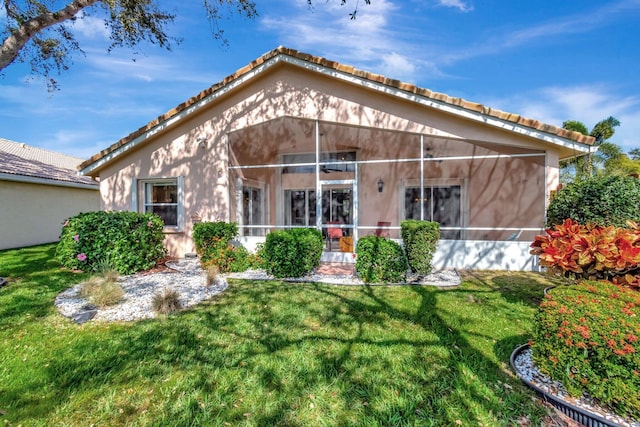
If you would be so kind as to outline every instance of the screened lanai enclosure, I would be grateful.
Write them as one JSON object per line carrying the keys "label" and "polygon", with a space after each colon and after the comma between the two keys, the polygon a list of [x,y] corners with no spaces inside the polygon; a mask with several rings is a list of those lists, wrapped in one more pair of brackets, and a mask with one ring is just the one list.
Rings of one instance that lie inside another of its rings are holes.
{"label": "screened lanai enclosure", "polygon": [[228,135],[231,220],[238,222],[241,236],[262,238],[271,230],[298,227],[314,227],[322,231],[327,252],[351,253],[359,237],[377,235],[400,239],[400,222],[405,219],[418,219],[440,222],[442,240],[495,241],[531,241],[541,230],[545,213],[545,152],[485,142],[284,117],[232,133]]}

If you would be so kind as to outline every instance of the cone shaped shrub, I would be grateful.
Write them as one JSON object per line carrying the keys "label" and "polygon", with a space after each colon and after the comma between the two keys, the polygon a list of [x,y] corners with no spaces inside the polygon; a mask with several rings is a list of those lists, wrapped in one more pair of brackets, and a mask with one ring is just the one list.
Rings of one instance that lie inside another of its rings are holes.
{"label": "cone shaped shrub", "polygon": [[432,261],[440,235],[439,223],[429,221],[409,220],[401,221],[401,235],[408,261],[412,271],[419,274],[428,274],[433,270]]}

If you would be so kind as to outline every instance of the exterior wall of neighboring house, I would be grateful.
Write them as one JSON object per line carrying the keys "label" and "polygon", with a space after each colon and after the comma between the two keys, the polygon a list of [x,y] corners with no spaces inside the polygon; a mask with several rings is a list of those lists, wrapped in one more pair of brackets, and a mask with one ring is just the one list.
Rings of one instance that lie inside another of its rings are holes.
{"label": "exterior wall of neighboring house", "polygon": [[63,222],[68,218],[81,212],[96,211],[100,206],[98,184],[89,177],[79,176],[75,168],[83,160],[72,156],[0,138],[0,249],[15,248],[58,241]]}
{"label": "exterior wall of neighboring house", "polygon": [[[196,221],[236,221],[243,224],[247,217],[248,188],[262,205],[256,228],[241,227],[242,241],[250,247],[270,230],[292,225],[285,198],[294,190],[315,191],[352,188],[356,204],[353,215],[358,218],[347,232],[359,236],[373,233],[381,223],[388,223],[390,237],[399,238],[400,221],[407,218],[416,189],[454,187],[460,212],[457,224],[445,231],[451,240],[441,242],[435,265],[450,267],[534,268],[525,245],[542,226],[549,195],[558,185],[558,160],[578,151],[589,152],[592,142],[562,129],[431,92],[280,47],[135,132],[83,164],[84,172],[99,179],[102,210],[154,210],[158,207],[154,188],[166,186],[160,193],[172,193],[160,208],[177,209],[175,224],[166,228],[166,245],[171,255],[180,256],[195,250],[191,234]],[[314,153],[348,153],[352,169],[321,168]],[[281,165],[294,155],[308,159],[312,153],[313,171]],[[380,181],[384,181],[384,191],[377,191]],[[415,199],[424,204],[424,195]]]}
{"label": "exterior wall of neighboring house", "polygon": [[16,248],[58,241],[63,222],[68,218],[79,213],[99,210],[100,204],[97,189],[88,189],[0,180],[0,216],[2,220],[0,224],[0,249]]}

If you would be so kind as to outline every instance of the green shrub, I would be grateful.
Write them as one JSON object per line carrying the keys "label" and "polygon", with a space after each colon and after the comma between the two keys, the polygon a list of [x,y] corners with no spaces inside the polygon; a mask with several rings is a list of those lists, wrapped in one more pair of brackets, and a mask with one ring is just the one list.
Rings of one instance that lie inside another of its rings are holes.
{"label": "green shrub", "polygon": [[432,261],[440,235],[439,223],[429,221],[409,220],[401,221],[401,234],[407,259],[412,271],[419,274],[428,274],[433,270]]}
{"label": "green shrub", "polygon": [[56,248],[56,257],[64,267],[86,271],[98,270],[104,268],[99,264],[106,263],[121,274],[130,274],[137,271],[149,269],[165,256],[163,245],[164,236],[163,231],[163,223],[159,216],[149,213],[143,214],[132,212],[107,212],[100,211],[80,214],[68,219],[63,226],[59,242]]}
{"label": "green shrub", "polygon": [[640,292],[615,286],[607,282],[583,282],[582,284],[555,288],[544,299],[535,318],[532,347],[535,363],[542,372],[563,383],[569,393],[577,397],[585,392],[612,408],[616,413],[640,418],[640,320]]}
{"label": "green shrub", "polygon": [[593,225],[625,227],[627,220],[640,221],[640,180],[632,177],[610,176],[598,176],[575,181],[558,191],[551,200],[547,212],[547,227],[563,223],[565,219],[569,218],[583,225],[589,223]]}
{"label": "green shrub", "polygon": [[406,274],[409,267],[406,256],[401,246],[397,243],[385,237],[371,236],[366,236],[359,239],[356,248],[356,270],[363,281],[369,283],[393,283],[404,282],[406,279]]}
{"label": "green shrub", "polygon": [[307,228],[299,228],[279,231],[275,231],[268,234],[264,246],[264,262],[266,271],[278,278],[293,277],[300,277],[311,272],[315,268],[319,266],[324,244],[321,232],[315,229]]}
{"label": "green shrub", "polygon": [[250,265],[248,255],[248,251],[240,245],[234,246],[231,241],[238,235],[238,228],[236,223],[218,222],[203,222],[194,224],[193,237],[197,252],[199,256],[202,267],[206,270],[209,266],[216,265],[221,273],[246,271]]}

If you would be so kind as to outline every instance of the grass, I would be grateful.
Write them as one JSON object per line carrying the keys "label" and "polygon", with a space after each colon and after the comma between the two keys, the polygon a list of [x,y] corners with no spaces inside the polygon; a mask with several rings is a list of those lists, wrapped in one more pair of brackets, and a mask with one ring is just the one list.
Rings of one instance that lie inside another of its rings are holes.
{"label": "grass", "polygon": [[282,282],[232,281],[224,293],[192,310],[181,312],[166,318],[128,323],[88,323],[78,326],[58,315],[52,302],[57,293],[88,278],[84,275],[59,269],[53,259],[54,245],[0,252],[0,276],[10,278],[9,285],[0,290],[0,425],[66,426],[105,425],[155,426],[172,425],[275,425],[290,426],[345,425],[364,426],[387,425],[495,425],[542,424],[547,411],[508,369],[508,356],[517,345],[528,341],[534,309],[549,282],[543,276],[530,273],[478,272],[466,276],[460,288],[444,290],[427,287],[345,287],[315,284],[286,284]]}
{"label": "grass", "polygon": [[88,299],[93,305],[103,308],[117,303],[124,297],[124,289],[116,282],[117,276],[115,277],[101,274],[92,277],[81,285],[81,289],[80,294]]}

